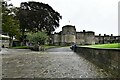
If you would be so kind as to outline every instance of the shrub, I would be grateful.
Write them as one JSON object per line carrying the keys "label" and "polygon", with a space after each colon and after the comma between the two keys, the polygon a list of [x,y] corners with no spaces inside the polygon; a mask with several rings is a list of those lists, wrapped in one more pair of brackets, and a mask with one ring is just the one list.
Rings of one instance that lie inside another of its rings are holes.
{"label": "shrub", "polygon": [[39,41],[39,44],[44,44],[45,42],[48,38],[47,34],[44,32],[37,32],[35,33],[28,33],[27,35],[27,39],[31,42],[35,44],[38,44]]}

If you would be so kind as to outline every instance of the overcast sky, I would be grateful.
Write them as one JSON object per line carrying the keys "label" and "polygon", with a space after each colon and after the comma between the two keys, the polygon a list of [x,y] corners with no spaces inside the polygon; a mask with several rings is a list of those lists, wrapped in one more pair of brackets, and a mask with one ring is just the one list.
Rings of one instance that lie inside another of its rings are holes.
{"label": "overcast sky", "polygon": [[[53,7],[53,9],[59,12],[62,16],[62,20],[60,22],[60,27],[56,29],[56,33],[57,32],[61,31],[63,26],[66,25],[71,24],[69,25],[74,25],[76,26],[76,30],[79,31],[84,31],[82,30],[90,31],[94,31],[96,35],[101,34],[99,33],[103,34],[101,35],[108,34],[118,35],[118,1],[120,1],[120,0],[30,0],[33,1],[37,1],[41,2],[46,3]],[[12,2],[14,6],[20,6],[20,3],[23,2],[30,1],[28,0],[11,0],[11,2]]]}

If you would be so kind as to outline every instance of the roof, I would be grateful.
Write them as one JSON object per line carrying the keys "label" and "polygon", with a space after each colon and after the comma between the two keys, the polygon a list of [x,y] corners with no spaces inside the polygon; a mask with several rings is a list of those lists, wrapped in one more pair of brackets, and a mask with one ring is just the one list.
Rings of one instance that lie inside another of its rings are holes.
{"label": "roof", "polygon": [[70,27],[74,27],[75,29],[75,26],[70,25],[66,25],[61,28]]}
{"label": "roof", "polygon": [[[90,31],[86,31],[85,33],[94,33],[96,32]],[[83,33],[85,32],[80,31],[82,32],[75,32],[78,33]]]}

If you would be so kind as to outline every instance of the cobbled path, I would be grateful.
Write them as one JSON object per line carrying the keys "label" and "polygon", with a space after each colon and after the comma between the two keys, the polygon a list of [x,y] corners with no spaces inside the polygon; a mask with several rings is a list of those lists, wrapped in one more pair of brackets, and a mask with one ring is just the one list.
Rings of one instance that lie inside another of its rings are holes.
{"label": "cobbled path", "polygon": [[47,51],[43,52],[37,52],[28,50],[24,50],[16,49],[18,50],[12,49],[5,49],[0,52],[0,53],[2,57],[2,78],[106,78],[111,77],[113,76],[109,74],[104,71],[104,70],[97,67],[93,64],[82,57],[73,52],[68,48],[70,47],[64,47],[60,48],[48,49]]}

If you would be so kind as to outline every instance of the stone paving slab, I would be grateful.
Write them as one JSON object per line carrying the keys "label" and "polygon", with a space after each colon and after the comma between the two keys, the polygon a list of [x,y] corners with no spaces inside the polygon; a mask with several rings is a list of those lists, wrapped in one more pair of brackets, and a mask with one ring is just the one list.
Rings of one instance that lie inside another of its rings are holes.
{"label": "stone paving slab", "polygon": [[[9,54],[2,55],[2,78],[102,78],[113,77],[112,75],[107,73],[103,70],[97,67],[82,57],[71,51],[70,53],[69,48],[66,48],[66,53],[65,51],[63,52],[49,52],[49,50],[46,52],[39,52],[20,50],[12,50],[8,51]],[[9,53],[12,52],[14,53]]]}

